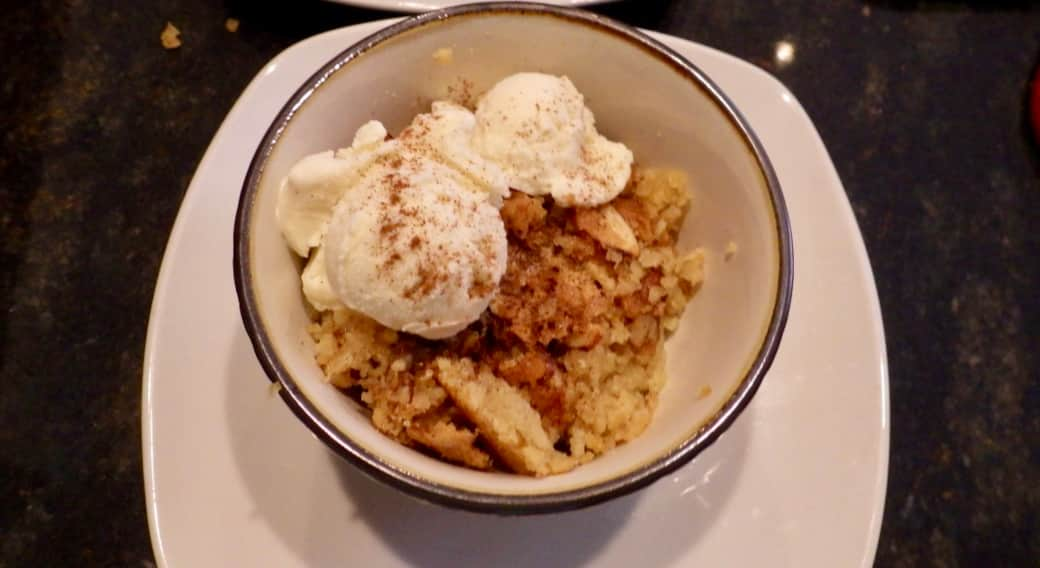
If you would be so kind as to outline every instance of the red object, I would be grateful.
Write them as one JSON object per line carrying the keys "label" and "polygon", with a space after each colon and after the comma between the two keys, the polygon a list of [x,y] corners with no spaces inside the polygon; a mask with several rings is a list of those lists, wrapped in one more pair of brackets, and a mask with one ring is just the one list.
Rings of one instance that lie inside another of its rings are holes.
{"label": "red object", "polygon": [[1034,72],[1031,82],[1029,100],[1029,105],[1030,121],[1035,141],[1040,145],[1040,65],[1038,65]]}

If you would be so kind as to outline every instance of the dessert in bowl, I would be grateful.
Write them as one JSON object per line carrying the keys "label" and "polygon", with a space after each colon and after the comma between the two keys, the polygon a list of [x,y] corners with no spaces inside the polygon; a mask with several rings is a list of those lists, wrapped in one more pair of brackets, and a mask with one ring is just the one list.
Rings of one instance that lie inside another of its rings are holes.
{"label": "dessert in bowl", "polygon": [[[775,353],[790,300],[790,234],[779,188],[761,146],[727,98],[691,64],[634,30],[584,12],[530,5],[465,5],[404,20],[348,49],[315,74],[287,104],[261,144],[245,182],[235,230],[235,275],[245,324],[261,363],[293,410],[327,445],[372,475],[426,499],[474,510],[534,512],[580,507],[636,489],[691,459],[728,427],[755,391]],[[565,136],[522,132],[542,110]],[[555,97],[568,112],[543,109]],[[724,254],[730,243],[739,243],[739,254]]]}

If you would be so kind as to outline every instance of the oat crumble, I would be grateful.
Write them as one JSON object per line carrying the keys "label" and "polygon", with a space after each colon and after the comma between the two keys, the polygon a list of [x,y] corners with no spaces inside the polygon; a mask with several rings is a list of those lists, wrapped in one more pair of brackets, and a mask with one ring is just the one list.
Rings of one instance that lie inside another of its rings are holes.
{"label": "oat crumble", "polygon": [[391,330],[360,314],[344,309],[317,313],[309,331],[316,344],[316,359],[329,381],[369,409],[375,428],[400,442],[452,462],[480,470],[501,469],[535,477],[564,472],[640,435],[650,422],[663,384],[663,343],[703,280],[705,256],[700,249],[681,257],[676,251],[676,239],[690,200],[685,174],[674,170],[636,168],[624,192],[608,204],[593,208],[563,207],[550,199],[513,191],[500,210],[508,235],[507,267],[496,296],[479,320],[451,338],[435,341]]}

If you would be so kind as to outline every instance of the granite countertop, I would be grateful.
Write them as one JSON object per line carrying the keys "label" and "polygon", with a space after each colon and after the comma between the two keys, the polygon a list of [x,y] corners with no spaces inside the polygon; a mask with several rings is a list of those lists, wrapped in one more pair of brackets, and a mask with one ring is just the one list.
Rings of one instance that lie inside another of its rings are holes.
{"label": "granite countertop", "polygon": [[[1040,150],[1029,139],[1025,103],[1028,76],[1040,53],[1040,6],[1025,2],[634,0],[596,9],[627,22],[685,37],[742,57],[773,73],[796,94],[818,127],[845,184],[873,263],[885,321],[891,379],[891,453],[888,495],[877,561],[880,566],[1035,566],[1040,554],[1040,235],[1029,223],[1040,220]],[[166,239],[196,164],[234,99],[266,61],[287,46],[314,33],[388,15],[325,3],[206,2],[171,0],[160,3],[70,0],[11,3],[0,22],[0,51],[6,59],[0,95],[0,304],[4,308],[0,336],[0,566],[153,566],[145,514],[139,429],[142,358],[150,302]],[[168,20],[182,30],[180,49],[163,50],[158,35]],[[781,40],[794,46],[794,60],[782,64],[774,55]],[[225,29],[228,16],[241,22],[236,32]]]}

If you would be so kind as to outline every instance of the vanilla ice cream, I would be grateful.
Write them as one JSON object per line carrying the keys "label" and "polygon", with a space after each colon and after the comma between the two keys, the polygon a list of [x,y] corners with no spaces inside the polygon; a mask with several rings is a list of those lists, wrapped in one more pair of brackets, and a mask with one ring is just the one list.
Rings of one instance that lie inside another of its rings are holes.
{"label": "vanilla ice cream", "polygon": [[477,319],[489,304],[506,269],[507,239],[499,209],[510,188],[535,195],[549,194],[564,206],[605,204],[623,190],[631,173],[632,154],[626,147],[600,136],[582,96],[567,78],[523,72],[500,81],[481,100],[475,113],[450,102],[434,102],[429,113],[420,114],[393,140],[380,122],[370,121],[358,130],[349,148],[306,156],[290,169],[280,188],[276,210],[277,223],[294,253],[309,259],[301,277],[304,295],[317,311],[346,307],[362,313],[388,327],[432,339],[450,337]]}
{"label": "vanilla ice cream", "polygon": [[345,194],[335,209],[324,244],[325,263],[330,287],[346,305],[369,316],[388,327],[434,339],[450,337],[480,317],[488,305],[505,270],[507,241],[504,225],[498,211],[485,196],[469,187],[469,181],[457,171],[422,154],[407,155],[402,159],[380,160]]}
{"label": "vanilla ice cream", "polygon": [[345,189],[357,181],[368,166],[379,156],[388,150],[384,142],[387,133],[382,124],[376,121],[370,121],[362,126],[356,133],[351,147],[334,152],[330,150],[305,157],[295,164],[281,184],[276,209],[276,222],[290,246],[299,256],[307,257],[311,248],[319,246],[324,235],[333,209]]}
{"label": "vanilla ice cream", "polygon": [[475,190],[486,193],[493,204],[499,206],[509,192],[509,178],[499,166],[480,155],[474,147],[473,140],[477,122],[473,113],[464,107],[449,102],[439,101],[432,104],[431,113],[417,115],[413,121],[400,135],[397,141],[410,152],[428,155],[463,174],[473,185]]}
{"label": "vanilla ice cream", "polygon": [[508,192],[507,178],[502,170],[476,153],[470,144],[476,117],[462,106],[437,102],[430,113],[419,115],[396,139],[387,140],[385,127],[374,121],[361,126],[349,148],[310,155],[295,164],[280,187],[276,212],[278,224],[293,251],[309,259],[301,277],[304,295],[316,310],[350,307],[391,328],[433,339],[451,336],[479,318],[487,307],[506,268],[507,243],[504,226],[497,209]]}
{"label": "vanilla ice cream", "polygon": [[597,132],[593,115],[585,105],[584,98],[569,79],[540,73],[518,73],[505,78],[489,90],[479,101],[476,109],[473,145],[480,154],[497,165],[505,172],[510,187],[534,195],[550,195],[564,206],[594,206],[609,202],[623,190],[630,177],[633,153],[622,144],[610,141]]}

